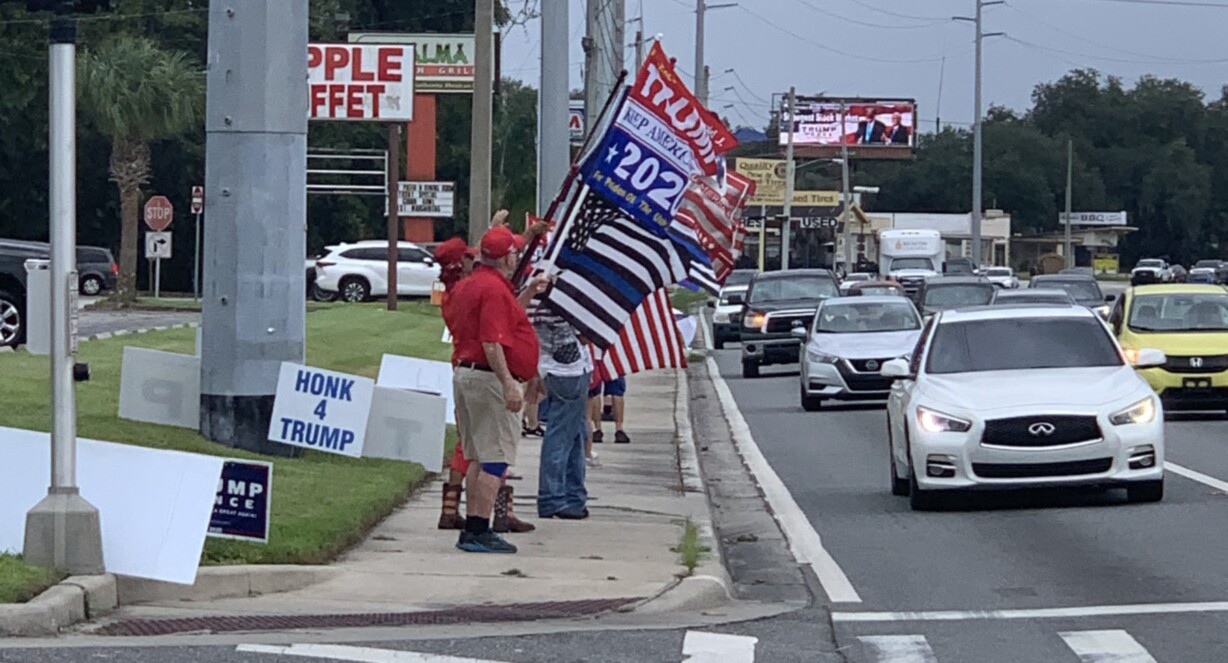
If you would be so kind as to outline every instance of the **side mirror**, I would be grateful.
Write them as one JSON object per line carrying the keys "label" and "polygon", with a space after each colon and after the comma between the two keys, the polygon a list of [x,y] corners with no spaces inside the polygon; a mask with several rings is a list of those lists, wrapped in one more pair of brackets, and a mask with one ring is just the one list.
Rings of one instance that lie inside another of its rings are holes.
{"label": "side mirror", "polygon": [[1164,365],[1167,361],[1167,356],[1163,351],[1153,348],[1143,348],[1138,351],[1137,356],[1134,362],[1134,368],[1139,369],[1151,368]]}
{"label": "side mirror", "polygon": [[707,308],[715,308],[715,301],[711,300],[708,300],[706,304]]}
{"label": "side mirror", "polygon": [[806,328],[802,326],[799,326],[791,328],[791,334],[792,336],[801,340],[806,340],[808,336],[808,332]]}
{"label": "side mirror", "polygon": [[893,379],[913,379],[915,376],[911,374],[909,363],[903,359],[893,359],[884,363],[881,370],[881,376]]}
{"label": "side mirror", "polygon": [[1105,297],[1105,301],[1108,302],[1112,302],[1116,301],[1116,295],[1114,294],[1107,294]]}

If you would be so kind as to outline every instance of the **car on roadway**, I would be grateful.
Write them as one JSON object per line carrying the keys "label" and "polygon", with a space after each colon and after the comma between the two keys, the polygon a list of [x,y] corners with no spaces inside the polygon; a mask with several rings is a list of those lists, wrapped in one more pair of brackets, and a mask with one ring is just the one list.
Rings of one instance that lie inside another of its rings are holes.
{"label": "car on roadway", "polygon": [[873,280],[869,281],[859,281],[852,284],[844,294],[847,296],[906,296],[906,292],[903,286],[898,282],[891,280]]}
{"label": "car on roadway", "polygon": [[1167,360],[1163,365],[1150,367],[1140,372],[1170,410],[1228,410],[1228,289],[1218,285],[1187,284],[1177,285],[1134,286],[1125,291],[1109,316],[1109,324],[1129,357],[1135,357],[1143,347],[1156,348],[1165,353]]}
{"label": "car on roadway", "polygon": [[921,319],[911,301],[903,296],[863,296],[828,299],[820,305],[809,327],[795,327],[792,333],[805,343],[800,356],[800,398],[803,409],[811,412],[820,410],[825,400],[849,401],[885,400],[891,387],[891,380],[880,375],[881,367],[888,361],[908,354],[916,344],[922,325]]}
{"label": "car on roadway", "polygon": [[923,315],[928,316],[939,311],[972,306],[981,306],[989,304],[997,287],[981,276],[942,276],[928,279],[922,284],[917,294],[917,304]]}
{"label": "car on roadway", "polygon": [[709,306],[714,308],[712,319],[713,343],[715,349],[723,349],[726,342],[740,342],[743,303],[748,289],[748,285],[725,285],[715,302],[709,301]]}
{"label": "car on roadway", "polygon": [[26,323],[27,275],[24,262],[31,256],[27,252],[10,248],[0,245],[0,347],[15,347],[24,342],[26,335]]}
{"label": "car on roadway", "polygon": [[1065,290],[1054,288],[1029,288],[1018,290],[1000,290],[994,294],[990,304],[995,306],[1014,305],[1038,305],[1061,306],[1073,306],[1077,304],[1073,297]]}
{"label": "car on roadway", "polygon": [[724,283],[724,287],[737,286],[749,286],[755,275],[760,272],[756,269],[735,269],[729,274]]}
{"label": "car on roadway", "polygon": [[981,274],[994,285],[1006,289],[1014,289],[1020,287],[1020,282],[1010,267],[998,267],[994,266],[983,269]]}
{"label": "car on roadway", "polygon": [[795,270],[764,272],[756,275],[750,284],[743,307],[740,337],[741,347],[742,375],[745,379],[758,377],[762,366],[798,362],[800,341],[791,334],[795,326],[805,327],[811,322],[820,303],[827,299],[839,296],[837,280],[832,272],[822,269],[799,269]]}
{"label": "car on roadway", "polygon": [[1164,352],[1151,348],[1138,351],[1133,367],[1103,321],[1084,307],[985,307],[941,312],[928,322],[910,358],[888,361],[882,374],[894,380],[887,406],[892,494],[909,496],[912,509],[934,508],[945,492],[955,490],[1078,486],[1125,487],[1130,502],[1153,502],[1163,499],[1164,430],[1163,405],[1136,369],[1164,364]]}
{"label": "car on roadway", "polygon": [[1187,279],[1187,283],[1202,283],[1213,284],[1220,283],[1220,272],[1223,262],[1216,259],[1198,260],[1190,270]]}
{"label": "car on roadway", "polygon": [[847,294],[848,290],[853,284],[861,282],[867,282],[873,280],[874,275],[867,272],[854,272],[846,275],[840,284],[839,288],[842,295]]}
{"label": "car on roadway", "polygon": [[974,275],[978,274],[978,269],[975,263],[969,258],[959,257],[955,258],[949,258],[944,262],[943,273],[949,275]]}
{"label": "car on roadway", "polygon": [[1135,267],[1131,270],[1130,279],[1131,285],[1158,283],[1166,283],[1172,280],[1172,271],[1167,261],[1160,259],[1142,259],[1137,262]]}
{"label": "car on roadway", "polygon": [[1039,275],[1031,279],[1029,283],[1029,288],[1056,288],[1065,290],[1073,297],[1078,304],[1093,310],[1103,318],[1107,318],[1110,310],[1109,302],[1114,301],[1115,297],[1111,295],[1105,296],[1102,291],[1099,284],[1093,276],[1076,274],[1058,274],[1054,275]]}
{"label": "car on roadway", "polygon": [[[388,242],[384,240],[372,240],[326,247],[326,255],[316,262],[316,286],[324,291],[337,293],[340,299],[347,302],[360,302],[388,294]],[[398,242],[397,292],[401,296],[429,297],[441,271],[431,255],[414,243]]]}
{"label": "car on roadway", "polygon": [[[102,247],[79,245],[76,249],[79,294],[90,296],[97,296],[116,287],[119,273],[119,266],[110,250]],[[49,260],[51,248],[49,243],[23,240],[0,239],[0,249],[6,248],[14,252],[27,253],[29,258]]]}

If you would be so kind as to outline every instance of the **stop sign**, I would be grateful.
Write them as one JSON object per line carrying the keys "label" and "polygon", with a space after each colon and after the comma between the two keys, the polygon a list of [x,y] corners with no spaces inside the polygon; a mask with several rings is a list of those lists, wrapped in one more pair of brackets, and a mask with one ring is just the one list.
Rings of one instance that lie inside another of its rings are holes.
{"label": "stop sign", "polygon": [[150,229],[158,232],[163,231],[170,226],[173,219],[173,207],[171,202],[165,196],[159,195],[149,199],[145,205],[144,210],[144,218],[145,222]]}

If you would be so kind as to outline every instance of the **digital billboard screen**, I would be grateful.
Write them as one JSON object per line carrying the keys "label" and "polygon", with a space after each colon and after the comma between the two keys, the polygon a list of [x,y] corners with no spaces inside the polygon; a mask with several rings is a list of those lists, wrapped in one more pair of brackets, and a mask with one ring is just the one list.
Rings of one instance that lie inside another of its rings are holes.
{"label": "digital billboard screen", "polygon": [[843,100],[821,98],[796,98],[794,116],[790,118],[786,101],[781,111],[782,122],[779,140],[781,146],[787,145],[789,121],[793,124],[793,142],[796,147],[839,147],[842,141],[850,145],[902,149],[910,149],[915,146],[915,132],[917,124],[915,100]]}

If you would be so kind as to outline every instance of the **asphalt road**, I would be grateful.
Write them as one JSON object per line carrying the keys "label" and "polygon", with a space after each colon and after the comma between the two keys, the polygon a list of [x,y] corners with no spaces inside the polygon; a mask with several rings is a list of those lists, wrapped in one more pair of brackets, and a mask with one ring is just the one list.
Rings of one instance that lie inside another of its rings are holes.
{"label": "asphalt road", "polygon": [[[890,495],[886,416],[881,406],[827,407],[820,413],[804,413],[799,405],[797,365],[765,369],[762,379],[740,378],[739,348],[715,352],[721,370],[757,444],[862,600],[832,606],[837,642],[852,661],[1004,663],[1012,662],[1119,661],[1190,663],[1228,661],[1228,604],[1201,607],[1190,603],[1228,601],[1228,496],[1212,487],[1168,472],[1164,502],[1150,505],[1127,505],[1122,491],[974,494],[939,513],[913,513],[904,499]],[[1215,415],[1170,420],[1166,427],[1169,462],[1228,482],[1228,418]],[[1151,611],[1178,610],[1177,614],[1123,614],[1133,611]],[[944,610],[942,616],[895,613]],[[996,616],[976,613],[1002,610],[1025,610]],[[1073,608],[1066,614],[1053,614],[1053,608]]]}

